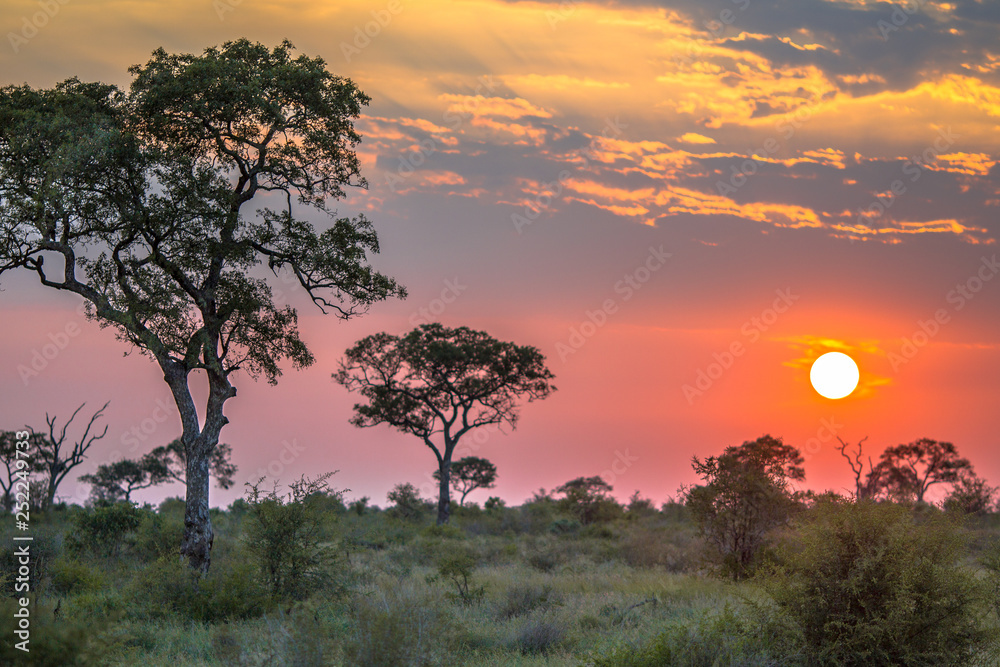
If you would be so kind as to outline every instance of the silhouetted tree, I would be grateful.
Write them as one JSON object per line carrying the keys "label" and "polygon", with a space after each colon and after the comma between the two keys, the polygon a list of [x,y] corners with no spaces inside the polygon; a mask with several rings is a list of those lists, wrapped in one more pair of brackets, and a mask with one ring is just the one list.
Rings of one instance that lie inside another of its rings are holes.
{"label": "silhouetted tree", "polygon": [[555,489],[555,493],[563,494],[563,498],[558,501],[561,506],[579,520],[581,524],[589,524],[604,518],[611,518],[616,514],[620,514],[621,508],[610,495],[613,487],[599,476],[591,477],[578,477],[563,484]]}
{"label": "silhouetted tree", "polygon": [[108,428],[107,424],[100,434],[91,434],[94,422],[102,416],[109,403],[105,403],[101,408],[92,415],[79,439],[73,442],[67,442],[67,429],[85,404],[76,409],[60,430],[56,428],[56,416],[45,415],[48,432],[38,439],[36,453],[39,469],[45,480],[45,490],[41,506],[45,508],[50,507],[54,500],[58,486],[73,469],[84,462],[87,452],[95,441],[102,439],[106,435]]}
{"label": "silhouetted tree", "polygon": [[[485,489],[494,488],[497,475],[497,470],[495,465],[487,459],[473,456],[468,456],[453,462],[451,472],[451,487],[461,495],[459,504],[464,507],[464,500],[471,491],[481,488]],[[440,470],[435,470],[432,474],[436,480],[440,481]]]}
{"label": "silhouetted tree", "polygon": [[461,327],[453,329],[433,323],[420,326],[403,336],[380,333],[367,337],[348,350],[333,378],[351,391],[358,391],[369,402],[354,405],[355,415],[350,422],[358,427],[369,427],[384,423],[420,438],[437,458],[439,475],[438,525],[449,521],[452,455],[460,439],[471,430],[485,426],[507,424],[515,429],[518,417],[518,400],[524,396],[528,402],[547,397],[555,388],[549,382],[554,376],[545,365],[543,355],[534,347],[499,341],[483,332]]}
{"label": "silhouetted tree", "polygon": [[[186,509],[181,551],[192,567],[207,572],[214,535],[209,515],[209,473],[211,457],[225,423],[224,404],[237,393],[230,378],[238,369],[276,384],[284,359],[301,369],[315,360],[298,333],[296,309],[275,303],[269,284],[254,271],[263,261],[275,275],[286,269],[323,312],[330,307],[344,319],[387,297],[405,295],[404,289],[366,264],[368,255],[379,251],[377,235],[365,217],[335,219],[322,233],[296,211],[292,202],[330,214],[326,200],[343,196],[345,185],[365,186],[354,149],[360,138],[352,125],[369,99],[350,80],[332,75],[321,58],[295,57],[287,40],[273,49],[241,39],[195,55],[175,55],[158,48],[146,64],[129,68],[135,77],[127,93],[112,85],[70,79],[47,91],[12,85],[0,90],[0,273],[23,268],[35,273],[43,286],[77,294],[87,301],[87,315],[157,362],[179,411],[186,458]],[[189,383],[192,373],[202,372],[208,384],[207,398],[200,415]],[[245,207],[260,194],[270,194],[255,213]],[[58,263],[53,271],[45,260],[54,257]]]}
{"label": "silhouetted tree", "polygon": [[838,436],[839,445],[837,449],[847,461],[853,473],[855,486],[854,499],[858,501],[875,497],[878,492],[881,473],[877,475],[872,474],[876,467],[868,456],[868,466],[869,474],[865,474],[865,464],[863,460],[863,444],[868,438],[864,437],[855,445],[848,444]]}
{"label": "silhouetted tree", "polygon": [[133,491],[151,487],[167,481],[166,468],[157,461],[144,457],[138,460],[124,459],[108,464],[101,464],[94,473],[83,475],[78,479],[93,486],[91,494],[92,499],[97,502],[111,503],[123,500],[129,502]]}
{"label": "silhouetted tree", "polygon": [[396,517],[411,520],[418,519],[426,510],[427,502],[420,498],[418,489],[411,483],[398,483],[387,495],[387,501],[393,505],[388,509],[390,513]]}
{"label": "silhouetted tree", "polygon": [[[175,439],[167,445],[154,448],[146,457],[154,460],[165,469],[163,481],[173,480],[185,484],[187,468],[185,449],[181,439]],[[209,475],[215,478],[219,488],[226,490],[232,487],[234,482],[233,478],[238,469],[230,460],[232,449],[230,445],[225,443],[219,443],[212,452],[209,458]],[[153,465],[151,461],[147,466]]]}
{"label": "silhouetted tree", "polygon": [[924,502],[926,492],[932,485],[957,482],[963,474],[972,472],[972,465],[968,460],[959,456],[955,447],[952,443],[923,438],[910,443],[887,448],[880,457],[880,461],[869,474],[872,487],[894,499],[901,500],[914,500],[918,503]]}
{"label": "silhouetted tree", "polygon": [[991,511],[994,497],[998,489],[989,485],[985,479],[981,478],[972,471],[966,471],[961,474],[943,503],[945,509],[973,515],[982,515]]}
{"label": "silhouetted tree", "polygon": [[797,449],[783,443],[781,439],[766,435],[756,440],[726,448],[720,456],[701,460],[693,457],[693,468],[705,483],[686,490],[686,505],[704,535],[716,548],[723,558],[724,566],[734,579],[741,579],[748,573],[768,531],[787,522],[800,503],[790,485],[791,481],[804,481],[803,457]]}

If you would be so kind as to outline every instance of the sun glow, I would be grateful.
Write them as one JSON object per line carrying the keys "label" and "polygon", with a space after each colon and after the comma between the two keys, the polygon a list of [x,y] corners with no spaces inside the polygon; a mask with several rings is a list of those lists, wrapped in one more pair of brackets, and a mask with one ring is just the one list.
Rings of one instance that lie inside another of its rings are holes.
{"label": "sun glow", "polygon": [[852,358],[840,352],[829,352],[820,356],[813,364],[810,371],[810,381],[817,392],[826,398],[835,399],[843,398],[852,393],[857,386],[860,378],[858,366]]}

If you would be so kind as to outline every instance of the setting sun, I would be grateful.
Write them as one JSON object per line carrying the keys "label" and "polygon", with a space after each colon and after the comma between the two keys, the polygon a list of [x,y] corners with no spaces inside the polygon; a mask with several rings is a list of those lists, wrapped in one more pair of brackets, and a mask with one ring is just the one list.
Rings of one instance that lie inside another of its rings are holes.
{"label": "setting sun", "polygon": [[813,363],[810,373],[810,381],[818,393],[826,398],[835,399],[843,398],[852,393],[858,384],[860,376],[858,366],[852,358],[845,354],[838,352],[829,352],[821,356]]}

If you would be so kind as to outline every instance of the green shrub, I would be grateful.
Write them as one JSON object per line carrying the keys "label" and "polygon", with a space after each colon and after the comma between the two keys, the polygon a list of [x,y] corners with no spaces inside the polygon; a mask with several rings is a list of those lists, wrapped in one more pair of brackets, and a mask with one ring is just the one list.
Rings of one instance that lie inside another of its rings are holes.
{"label": "green shrub", "polygon": [[532,619],[521,625],[514,639],[512,648],[524,654],[537,654],[546,655],[566,641],[566,630],[562,624],[543,619]]}
{"label": "green shrub", "polygon": [[252,618],[261,615],[273,606],[273,600],[260,583],[257,571],[253,564],[243,561],[233,563],[215,562],[207,575],[202,576],[177,557],[164,557],[142,570],[132,583],[131,594],[136,603],[134,612],[137,616],[155,618],[171,615],[184,619],[206,622]]}
{"label": "green shrub", "polygon": [[459,547],[451,547],[439,557],[437,563],[438,573],[437,577],[430,577],[427,581],[432,582],[442,578],[450,582],[456,591],[448,593],[449,597],[467,604],[481,600],[485,593],[484,587],[473,585],[472,576],[478,560],[474,552],[464,544]]}
{"label": "green shrub", "polygon": [[72,517],[73,528],[67,537],[66,544],[69,551],[75,555],[86,554],[99,557],[117,557],[130,541],[145,515],[151,514],[129,502],[121,502],[111,505],[98,507],[76,513]]}
{"label": "green shrub", "polygon": [[437,538],[456,539],[465,537],[462,530],[450,524],[442,524],[440,525],[433,525],[423,529],[422,534],[428,537]]}
{"label": "green shrub", "polygon": [[78,560],[65,558],[57,558],[52,564],[49,570],[51,578],[51,592],[57,595],[66,595],[98,591],[104,584],[104,577],[100,570],[94,568],[84,562]]}
{"label": "green shrub", "polygon": [[326,511],[330,504],[323,498],[340,493],[329,490],[327,480],[334,473],[325,473],[312,481],[304,477],[290,485],[287,497],[278,494],[275,489],[264,493],[258,488],[263,479],[252,485],[248,483],[247,498],[250,508],[244,522],[244,546],[253,557],[270,592],[279,598],[292,599],[303,599],[313,592],[332,589],[336,583],[332,575],[332,568],[340,557],[331,545],[324,543],[325,520],[331,515]]}
{"label": "green shrub", "polygon": [[107,664],[103,660],[107,650],[101,634],[105,629],[103,623],[92,618],[70,619],[62,615],[55,617],[53,605],[29,604],[30,635],[27,654],[16,647],[16,643],[23,640],[14,634],[18,627],[14,614],[20,607],[16,601],[0,599],[0,632],[3,636],[0,646],[0,664],[13,666],[20,665],[35,667],[86,667],[99,664]]}
{"label": "green shrub", "polygon": [[[28,568],[27,583],[31,592],[40,591],[43,586],[52,562],[56,559],[58,552],[58,544],[55,530],[47,525],[33,526],[31,534],[33,539],[29,544],[30,563]],[[13,594],[15,583],[26,583],[16,581],[20,575],[20,558],[15,551],[25,543],[13,542],[11,533],[4,535],[3,546],[0,550],[0,580],[4,585],[3,594]]]}
{"label": "green shrub", "polygon": [[552,522],[549,526],[548,531],[552,534],[559,535],[574,534],[579,532],[581,527],[581,523],[575,519],[560,518]]}
{"label": "green shrub", "polygon": [[134,535],[133,542],[134,551],[141,558],[145,560],[155,560],[162,556],[174,554],[179,554],[179,549],[183,534],[183,514],[179,515],[168,513],[144,513]]}
{"label": "green shrub", "polygon": [[769,651],[766,643],[776,645],[779,641],[773,638],[763,639],[760,634],[749,631],[744,620],[727,607],[721,614],[704,614],[689,622],[673,621],[651,641],[639,646],[619,645],[591,657],[590,663],[594,667],[729,667],[770,667],[781,664],[789,664],[776,659],[782,652],[780,648]]}
{"label": "green shrub", "polygon": [[855,503],[820,503],[803,517],[800,526],[783,551],[784,567],[764,583],[777,606],[802,632],[804,656],[811,665],[969,665],[987,640],[978,620],[979,583],[960,563],[965,540],[959,525],[940,513],[927,514],[917,521],[910,510],[896,504]]}

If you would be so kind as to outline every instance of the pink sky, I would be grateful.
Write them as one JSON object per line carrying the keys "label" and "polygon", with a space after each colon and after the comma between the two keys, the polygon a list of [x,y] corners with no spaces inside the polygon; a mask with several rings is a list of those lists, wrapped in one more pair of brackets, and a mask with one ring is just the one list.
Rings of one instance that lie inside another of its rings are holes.
{"label": "pink sky", "polygon": [[[692,0],[660,3],[429,2],[400,8],[357,54],[345,48],[387,3],[226,4],[184,0],[166,7],[120,3],[67,3],[26,44],[0,48],[2,82],[48,86],[73,75],[128,85],[127,66],[144,61],[155,47],[192,52],[242,35],[272,44],[287,36],[306,54],[324,56],[333,72],[352,77],[374,100],[358,126],[368,191],[354,191],[338,206],[340,216],[364,211],[374,222],[383,248],[376,265],[408,286],[409,299],[376,305],[364,316],[344,323],[323,315],[284,285],[317,363],[304,371],[287,370],[276,388],[239,376],[224,435],[240,468],[236,489],[213,492],[213,504],[226,505],[261,471],[286,483],[300,475],[340,469],[334,484],[384,505],[386,492],[399,481],[427,486],[434,456],[417,440],[384,427],[360,430],[347,424],[355,398],[330,379],[340,356],[354,341],[377,331],[403,332],[425,311],[449,326],[465,325],[539,349],[547,356],[559,390],[547,400],[524,406],[518,430],[469,444],[500,469],[496,494],[514,503],[580,475],[604,474],[623,500],[636,489],[660,502],[694,480],[689,461],[770,432],[805,450],[808,487],[844,489],[852,483],[832,434],[853,442],[868,435],[869,452],[922,437],[952,441],[993,484],[1000,484],[997,395],[1000,372],[1000,280],[993,280],[1000,192],[1000,58],[995,53],[996,11],[971,15],[970,3],[928,4],[903,33],[879,34],[880,4],[819,2],[790,9],[777,0],[748,4],[723,31],[705,27],[718,13]],[[83,401],[93,410],[110,399],[108,437],[95,445],[81,474],[119,456],[136,457],[180,434],[158,368],[76,313],[77,298],[53,293],[27,275],[4,275],[0,295],[0,418],[4,428],[43,427],[46,410],[65,418]],[[861,367],[862,387],[845,400],[823,399],[808,386],[808,364],[829,349],[851,353]],[[0,34],[19,30],[38,4],[17,0],[0,7]],[[901,365],[895,356],[942,309],[947,321]],[[575,329],[611,301],[613,311],[571,355]],[[21,377],[36,353],[53,356],[37,376]],[[82,503],[89,490],[68,481],[60,495]],[[148,501],[183,492],[174,485],[140,493]],[[695,397],[698,372],[720,376]],[[772,312],[778,292],[794,295],[784,312]],[[671,256],[649,272],[651,248]],[[729,363],[724,354],[736,342],[746,351]]]}

